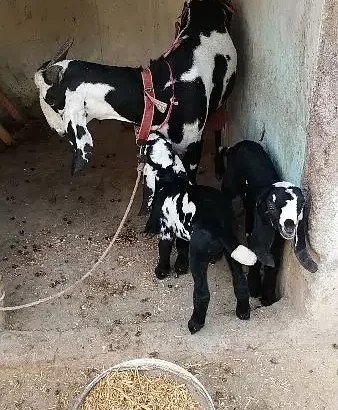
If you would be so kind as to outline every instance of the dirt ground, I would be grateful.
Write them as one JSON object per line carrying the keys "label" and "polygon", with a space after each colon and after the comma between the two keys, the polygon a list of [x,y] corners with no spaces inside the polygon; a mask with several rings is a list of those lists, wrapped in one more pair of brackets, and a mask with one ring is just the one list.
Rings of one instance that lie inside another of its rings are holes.
{"label": "dirt ground", "polygon": [[[157,281],[153,273],[157,258],[157,240],[142,235],[145,218],[137,216],[141,201],[140,190],[120,239],[94,275],[73,292],[47,304],[6,315],[5,329],[0,334],[0,410],[27,410],[68,409],[81,389],[99,372],[123,360],[139,357],[157,357],[175,362],[195,373],[212,395],[217,409],[246,410],[305,409],[338,410],[338,329],[331,329],[329,323],[318,325],[296,316],[285,298],[272,307],[253,310],[250,322],[241,322],[234,315],[235,302],[230,273],[224,260],[209,268],[209,282],[212,296],[205,329],[191,337],[186,325],[192,311],[192,278],[188,274],[177,279],[173,275],[161,282]],[[95,156],[90,168],[75,177],[70,176],[71,158],[70,147],[47,129],[33,124],[23,133],[20,145],[0,153],[0,268],[6,288],[6,306],[28,302],[60,290],[77,280],[99,256],[113,235],[123,214],[136,177],[136,149],[130,128],[110,121],[93,125]],[[199,181],[212,181],[211,155],[206,153]]]}

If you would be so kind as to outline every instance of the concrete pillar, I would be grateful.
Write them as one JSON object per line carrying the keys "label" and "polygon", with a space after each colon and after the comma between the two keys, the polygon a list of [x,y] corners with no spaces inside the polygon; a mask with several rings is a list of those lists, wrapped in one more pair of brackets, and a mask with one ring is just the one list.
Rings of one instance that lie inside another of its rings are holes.
{"label": "concrete pillar", "polygon": [[311,208],[312,208],[309,231],[312,246],[320,258],[319,270],[312,280],[307,280],[308,288],[305,294],[305,304],[309,314],[323,326],[338,330],[338,64],[338,29],[337,25],[338,5],[337,0],[326,0],[323,12],[320,47],[314,90],[311,102],[311,107],[307,138],[304,179],[311,192]]}

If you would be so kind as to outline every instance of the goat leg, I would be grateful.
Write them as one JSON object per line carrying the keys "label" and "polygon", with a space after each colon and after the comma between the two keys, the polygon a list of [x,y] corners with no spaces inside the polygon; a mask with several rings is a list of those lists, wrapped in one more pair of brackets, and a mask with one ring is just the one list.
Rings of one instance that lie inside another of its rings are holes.
{"label": "goat leg", "polygon": [[170,271],[170,258],[173,244],[173,240],[169,239],[160,239],[158,246],[159,250],[159,260],[158,264],[155,269],[155,274],[157,278],[161,280],[168,276]]}
{"label": "goat leg", "polygon": [[250,296],[254,298],[257,298],[261,296],[262,288],[262,280],[260,271],[262,265],[258,260],[255,265],[249,268],[248,279],[248,281]]}
{"label": "goat leg", "polygon": [[194,282],[194,287],[193,298],[194,308],[193,313],[188,323],[188,328],[192,335],[204,327],[206,315],[210,299],[210,294],[207,281],[207,274],[208,262],[204,261],[199,261],[195,260],[191,266]]}
{"label": "goat leg", "polygon": [[179,238],[176,239],[176,243],[177,257],[174,266],[177,277],[188,272],[189,266],[189,242]]}
{"label": "goat leg", "polygon": [[269,306],[277,301],[276,292],[276,283],[284,247],[285,241],[280,235],[276,235],[275,239],[271,248],[271,252],[275,261],[275,267],[264,266],[264,274],[262,284],[262,293],[261,302],[263,306]]}
{"label": "goat leg", "polygon": [[189,331],[193,334],[203,328],[210,299],[210,294],[207,279],[207,272],[209,261],[208,249],[210,248],[211,236],[209,232],[202,230],[198,230],[193,233],[190,243],[190,263],[194,284],[193,300],[194,308],[193,313],[188,323]]}
{"label": "goat leg", "polygon": [[242,269],[241,265],[230,257],[230,255],[226,254],[226,257],[232,273],[234,292],[237,300],[236,311],[236,315],[239,319],[244,320],[249,320],[250,318],[249,288],[247,279],[245,274]]}
{"label": "goat leg", "polygon": [[264,269],[264,275],[262,285],[262,293],[261,302],[263,306],[269,306],[276,302],[277,301],[276,292],[276,284],[277,276],[279,268],[279,262],[276,261],[276,266],[272,268],[272,267],[265,266]]}

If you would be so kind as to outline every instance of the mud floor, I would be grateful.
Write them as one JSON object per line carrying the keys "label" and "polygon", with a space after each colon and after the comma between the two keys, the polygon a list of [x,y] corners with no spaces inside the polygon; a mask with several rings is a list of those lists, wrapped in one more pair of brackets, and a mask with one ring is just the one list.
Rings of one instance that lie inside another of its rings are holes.
{"label": "mud floor", "polygon": [[[271,307],[253,310],[250,322],[241,322],[234,315],[235,302],[230,273],[224,260],[209,268],[209,283],[212,297],[205,328],[193,337],[189,334],[187,323],[192,311],[192,277],[188,275],[176,279],[173,274],[161,283],[154,276],[153,271],[157,258],[157,240],[142,235],[145,218],[137,216],[141,201],[140,190],[120,239],[95,274],[74,291],[48,304],[6,315],[5,329],[0,332],[0,410],[26,410],[67,409],[83,386],[103,369],[126,359],[137,357],[157,357],[170,360],[186,367],[199,377],[213,396],[217,409],[309,409],[336,410],[338,406],[338,329],[316,328],[310,321],[294,316],[286,298]],[[125,210],[136,176],[136,150],[131,129],[118,123],[104,122],[92,126],[95,144],[95,156],[90,168],[74,177],[70,176],[71,154],[68,144],[37,123],[29,126],[23,134],[19,146],[0,153],[0,269],[6,288],[6,305],[25,303],[58,291],[77,280],[97,259],[112,237]],[[211,156],[207,151],[199,176],[201,182],[214,181]]]}

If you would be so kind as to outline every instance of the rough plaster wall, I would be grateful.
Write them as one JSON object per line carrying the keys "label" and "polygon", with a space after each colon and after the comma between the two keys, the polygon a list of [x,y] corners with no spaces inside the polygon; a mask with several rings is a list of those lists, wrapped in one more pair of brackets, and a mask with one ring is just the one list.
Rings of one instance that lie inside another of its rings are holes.
{"label": "rough plaster wall", "polygon": [[237,12],[233,20],[232,29],[239,56],[238,80],[231,101],[230,107],[232,122],[232,134],[235,140],[244,139],[259,140],[264,135],[262,143],[271,155],[284,179],[299,183],[301,179],[306,142],[306,131],[309,115],[309,102],[313,80],[313,74],[317,59],[321,11],[323,0],[288,0],[282,1],[260,0],[238,0],[236,4]]}
{"label": "rough plaster wall", "polygon": [[51,58],[58,46],[69,36],[74,36],[75,40],[70,56],[76,58],[119,65],[133,65],[146,64],[151,57],[156,57],[167,48],[174,32],[174,22],[180,11],[183,3],[179,0],[121,0],[117,1],[105,0],[74,0],[70,1],[54,0],[0,0],[0,84],[7,93],[28,106],[36,99],[36,91],[32,78],[37,67],[44,61]]}
{"label": "rough plaster wall", "polygon": [[303,295],[306,301],[306,306],[312,318],[317,319],[321,325],[338,330],[338,64],[338,30],[337,26],[338,4],[336,0],[326,0],[322,30],[319,60],[308,129],[308,145],[306,154],[305,181],[311,191],[311,202],[310,237],[313,248],[320,257],[320,269],[314,276],[302,271],[294,271],[298,278],[298,283],[296,288],[290,276],[287,281],[288,293],[298,299]]}

